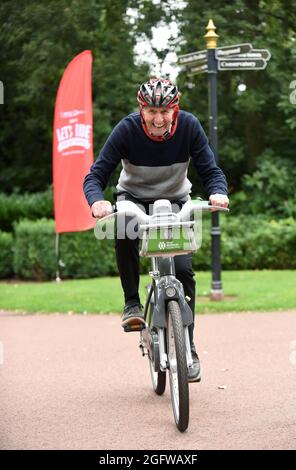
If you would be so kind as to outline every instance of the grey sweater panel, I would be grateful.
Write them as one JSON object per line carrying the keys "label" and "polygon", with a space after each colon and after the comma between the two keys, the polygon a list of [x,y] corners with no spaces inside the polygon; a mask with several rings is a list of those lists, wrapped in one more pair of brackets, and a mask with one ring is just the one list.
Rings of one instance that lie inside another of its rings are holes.
{"label": "grey sweater panel", "polygon": [[187,173],[189,162],[176,163],[168,166],[157,166],[151,167],[134,165],[124,158],[121,163],[123,168],[120,174],[117,187],[117,191],[125,191],[137,198],[144,200],[150,200],[162,198],[177,200],[182,199],[187,199],[191,191],[191,184],[187,177]]}

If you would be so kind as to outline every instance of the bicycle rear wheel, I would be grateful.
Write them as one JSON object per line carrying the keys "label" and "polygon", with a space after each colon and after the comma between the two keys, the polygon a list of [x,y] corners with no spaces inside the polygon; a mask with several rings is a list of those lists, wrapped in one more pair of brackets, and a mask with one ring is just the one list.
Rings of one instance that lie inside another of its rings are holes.
{"label": "bicycle rear wheel", "polygon": [[172,300],[168,302],[167,309],[167,320],[168,324],[167,329],[167,347],[169,370],[171,398],[175,422],[179,431],[183,432],[187,429],[189,421],[189,394],[187,368],[186,351],[183,322],[179,305],[177,302]]}

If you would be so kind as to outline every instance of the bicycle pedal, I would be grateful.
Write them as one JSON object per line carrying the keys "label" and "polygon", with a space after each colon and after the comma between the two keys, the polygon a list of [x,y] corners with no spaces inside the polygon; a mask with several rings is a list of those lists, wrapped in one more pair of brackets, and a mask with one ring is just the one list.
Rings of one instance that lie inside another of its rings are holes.
{"label": "bicycle pedal", "polygon": [[144,323],[141,323],[137,324],[130,324],[132,325],[127,324],[123,326],[124,332],[128,332],[141,331],[146,327]]}

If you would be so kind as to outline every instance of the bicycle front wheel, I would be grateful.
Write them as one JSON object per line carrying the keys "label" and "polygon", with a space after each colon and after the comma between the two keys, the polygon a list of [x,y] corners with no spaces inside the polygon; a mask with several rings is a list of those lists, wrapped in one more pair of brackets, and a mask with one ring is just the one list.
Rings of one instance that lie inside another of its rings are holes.
{"label": "bicycle front wheel", "polygon": [[166,385],[166,375],[165,371],[161,371],[157,372],[154,370],[154,366],[152,360],[149,358],[150,373],[151,375],[152,384],[154,392],[158,395],[162,395],[164,393]]}
{"label": "bicycle front wheel", "polygon": [[153,286],[147,286],[149,290],[148,297],[150,301],[145,320],[148,325],[149,330],[149,340],[150,346],[148,355],[150,372],[152,384],[154,392],[158,395],[162,395],[165,391],[166,385],[166,371],[161,371],[159,365],[160,360],[159,353],[158,333],[154,330],[152,326],[153,310],[153,304],[151,300],[153,293]]}
{"label": "bicycle front wheel", "polygon": [[187,429],[189,421],[189,394],[187,368],[186,350],[184,330],[180,308],[178,303],[172,300],[168,302],[167,309],[167,347],[169,371],[171,397],[175,422],[179,431],[183,432]]}

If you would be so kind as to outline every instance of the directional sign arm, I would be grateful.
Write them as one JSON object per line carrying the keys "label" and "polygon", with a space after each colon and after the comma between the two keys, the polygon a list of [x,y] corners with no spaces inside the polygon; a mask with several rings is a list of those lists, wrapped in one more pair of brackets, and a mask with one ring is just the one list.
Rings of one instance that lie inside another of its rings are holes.
{"label": "directional sign arm", "polygon": [[225,46],[217,48],[215,52],[217,60],[218,59],[224,57],[232,56],[241,54],[242,53],[246,53],[252,50],[252,44],[248,43],[243,43],[245,44],[238,44],[229,46]]}
{"label": "directional sign arm", "polygon": [[185,66],[189,64],[201,62],[205,62],[207,59],[207,54],[206,50],[203,50],[199,51],[183,55],[179,56],[178,59],[178,64],[181,66]]}
{"label": "directional sign arm", "polygon": [[249,59],[232,58],[228,57],[227,59],[219,59],[218,62],[218,70],[222,70],[220,71],[227,70],[260,70],[265,69],[267,64],[266,60],[262,59]]}

